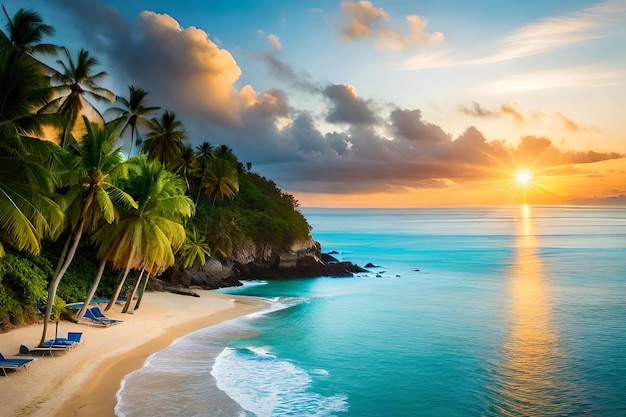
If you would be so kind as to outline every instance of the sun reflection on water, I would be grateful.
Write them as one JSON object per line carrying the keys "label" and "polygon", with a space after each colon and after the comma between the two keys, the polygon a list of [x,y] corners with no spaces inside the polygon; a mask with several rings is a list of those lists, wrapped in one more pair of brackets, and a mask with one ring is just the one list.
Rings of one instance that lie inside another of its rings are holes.
{"label": "sun reflection on water", "polygon": [[515,244],[515,255],[509,276],[510,308],[510,327],[503,344],[501,354],[496,365],[496,374],[493,388],[493,398],[488,415],[515,416],[544,416],[561,415],[562,398],[559,394],[559,374],[562,361],[558,346],[558,331],[551,319],[551,303],[548,286],[543,273],[541,259],[537,253],[537,241],[531,207],[524,204],[517,228],[517,236]]}

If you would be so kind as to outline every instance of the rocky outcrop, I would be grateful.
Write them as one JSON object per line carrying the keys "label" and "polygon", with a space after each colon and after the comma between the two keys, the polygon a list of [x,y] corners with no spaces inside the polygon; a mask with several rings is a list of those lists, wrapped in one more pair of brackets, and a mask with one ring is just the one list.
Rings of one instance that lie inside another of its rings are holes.
{"label": "rocky outcrop", "polygon": [[167,285],[188,288],[214,289],[233,286],[242,286],[240,279],[248,280],[263,279],[278,279],[328,277],[350,277],[357,273],[368,271],[350,262],[342,262],[330,255],[321,253],[321,245],[312,239],[296,242],[288,251],[274,255],[271,250],[264,248],[259,248],[252,242],[246,242],[237,249],[232,263],[222,264],[216,257],[211,257],[203,267],[196,266],[183,270],[172,268],[167,270],[159,279]]}
{"label": "rocky outcrop", "polygon": [[257,260],[243,264],[236,264],[241,279],[278,279],[301,278],[310,278],[326,276],[331,277],[345,277],[352,276],[357,273],[366,272],[363,268],[349,262],[341,262],[329,255],[321,253],[321,246],[318,242],[312,240],[299,242],[291,248],[289,252],[281,253],[267,261],[261,262]]}
{"label": "rocky outcrop", "polygon": [[195,287],[206,289],[213,289],[243,285],[238,279],[238,275],[231,264],[224,265],[216,257],[210,257],[204,266],[196,266],[183,270],[176,268],[170,268],[161,275],[159,279],[175,286],[188,288]]}

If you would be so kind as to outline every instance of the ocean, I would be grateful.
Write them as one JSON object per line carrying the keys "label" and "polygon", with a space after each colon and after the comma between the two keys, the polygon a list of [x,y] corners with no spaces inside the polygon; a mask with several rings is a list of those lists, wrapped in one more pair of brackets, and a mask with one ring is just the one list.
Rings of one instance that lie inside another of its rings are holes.
{"label": "ocean", "polygon": [[251,281],[242,287],[220,290],[227,293],[263,297],[273,300],[271,309],[195,332],[150,357],[143,368],[124,378],[115,413],[120,417],[157,416],[267,417],[298,416],[376,417],[453,416],[626,416],[626,208],[524,206],[520,207],[416,209],[302,209],[325,252],[336,251],[335,257],[361,265],[374,264],[367,272],[351,278]]}

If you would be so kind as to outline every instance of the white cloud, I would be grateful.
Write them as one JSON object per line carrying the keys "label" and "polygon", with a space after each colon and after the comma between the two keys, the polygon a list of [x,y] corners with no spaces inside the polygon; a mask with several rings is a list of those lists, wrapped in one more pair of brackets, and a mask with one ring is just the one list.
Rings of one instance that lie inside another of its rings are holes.
{"label": "white cloud", "polygon": [[519,28],[492,45],[496,51],[486,56],[468,59],[460,59],[456,57],[454,52],[449,50],[423,57],[418,55],[407,60],[403,65],[403,69],[422,69],[426,68],[481,65],[506,61],[539,54],[583,42],[607,36],[612,30],[623,31],[624,22],[626,22],[626,0],[609,0],[604,2],[566,15],[541,19]]}
{"label": "white cloud", "polygon": [[601,66],[597,65],[575,68],[560,68],[517,74],[513,76],[500,79],[493,81],[478,87],[479,90],[487,94],[506,94],[567,87],[584,86],[588,87],[595,86],[621,84],[626,83],[626,74],[622,71],[614,70],[607,66]]}

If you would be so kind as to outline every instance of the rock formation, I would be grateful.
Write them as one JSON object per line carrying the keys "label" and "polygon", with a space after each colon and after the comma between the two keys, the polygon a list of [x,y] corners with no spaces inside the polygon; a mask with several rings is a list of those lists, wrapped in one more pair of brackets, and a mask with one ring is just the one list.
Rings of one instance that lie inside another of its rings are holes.
{"label": "rock formation", "polygon": [[357,273],[366,272],[366,270],[350,262],[342,262],[330,255],[321,253],[321,246],[318,241],[310,240],[298,242],[291,247],[289,251],[276,254],[266,248],[260,249],[250,241],[243,244],[234,255],[234,260],[224,264],[214,257],[209,258],[204,266],[196,266],[183,270],[172,268],[165,272],[159,279],[168,284],[187,288],[196,287],[207,289],[212,289],[242,285],[239,280],[310,278],[326,276],[331,277],[350,277]]}

